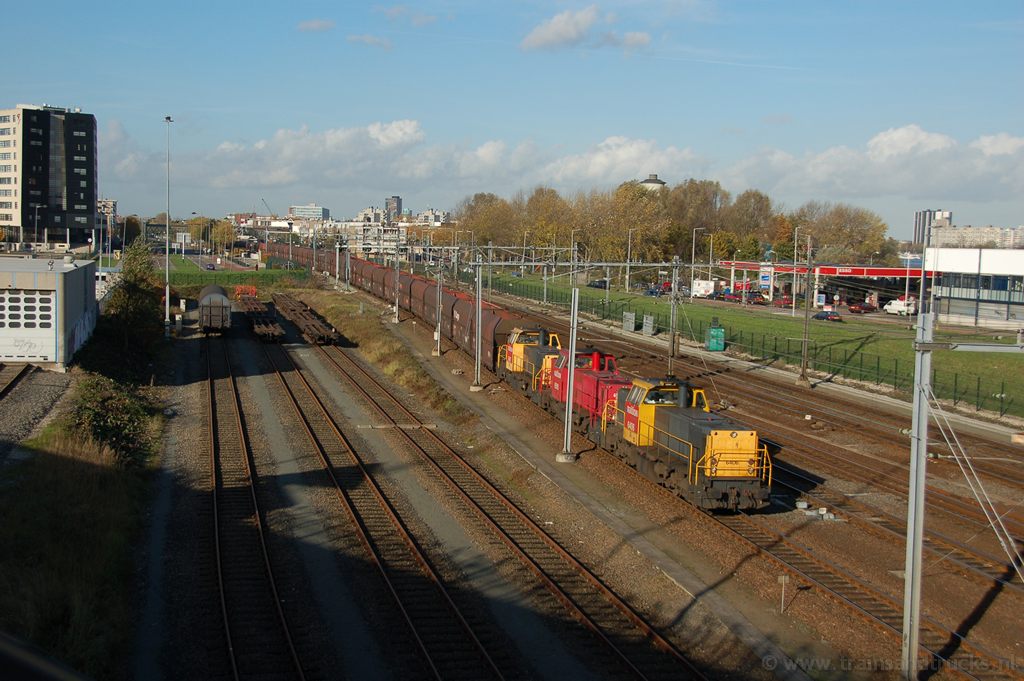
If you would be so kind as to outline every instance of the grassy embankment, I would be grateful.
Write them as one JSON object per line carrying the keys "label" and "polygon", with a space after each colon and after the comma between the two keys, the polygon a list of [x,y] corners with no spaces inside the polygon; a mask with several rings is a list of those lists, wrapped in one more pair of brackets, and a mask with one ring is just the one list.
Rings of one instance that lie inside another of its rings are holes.
{"label": "grassy embankment", "polygon": [[134,577],[138,542],[149,497],[148,453],[162,425],[160,415],[146,395],[125,385],[93,379],[77,380],[67,412],[29,442],[22,443],[32,456],[0,471],[0,589],[0,629],[35,645],[47,654],[94,678],[126,678],[135,630]]}
{"label": "grassy embankment", "polygon": [[361,314],[359,301],[350,296],[343,296],[333,292],[303,289],[294,292],[328,321],[353,344],[367,361],[377,367],[390,381],[414,394],[432,409],[439,412],[454,423],[463,423],[470,416],[463,407],[425,373],[403,343],[384,328],[387,323],[379,313],[384,307],[378,308],[365,303]]}

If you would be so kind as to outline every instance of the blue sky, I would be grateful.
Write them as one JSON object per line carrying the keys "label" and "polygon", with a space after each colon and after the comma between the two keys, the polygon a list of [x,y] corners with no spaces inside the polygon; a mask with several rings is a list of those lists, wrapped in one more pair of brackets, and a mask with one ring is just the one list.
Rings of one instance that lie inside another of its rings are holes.
{"label": "blue sky", "polygon": [[260,208],[262,196],[279,213],[292,204],[317,202],[343,217],[398,193],[410,209],[449,208],[472,192],[487,191],[508,197],[544,184],[569,195],[657,173],[672,185],[690,177],[716,179],[732,193],[759,188],[788,209],[810,200],[847,202],[877,211],[889,224],[891,237],[909,238],[916,208],[952,209],[957,224],[1024,225],[1024,2],[801,2],[665,0],[598,2],[432,2],[398,5],[333,2],[82,3],[58,1],[16,4],[5,11],[8,68],[2,72],[3,107],[25,102],[83,108],[99,119],[100,194],[118,199],[121,213],[155,214],[165,205],[166,115],[171,115],[172,215],[216,214]]}

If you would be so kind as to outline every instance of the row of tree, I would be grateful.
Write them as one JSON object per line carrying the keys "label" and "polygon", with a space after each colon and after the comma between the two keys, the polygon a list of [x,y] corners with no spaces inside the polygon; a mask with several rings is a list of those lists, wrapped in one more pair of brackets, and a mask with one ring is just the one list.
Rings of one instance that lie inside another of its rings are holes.
{"label": "row of tree", "polygon": [[540,187],[507,200],[490,193],[478,193],[461,201],[455,212],[459,229],[470,231],[477,244],[491,242],[504,245],[521,243],[541,247],[569,247],[574,238],[582,252],[591,260],[625,260],[630,244],[632,260],[688,260],[695,245],[698,260],[706,260],[710,252],[716,259],[762,259],[772,250],[780,261],[793,259],[795,234],[799,242],[798,259],[805,259],[806,237],[810,236],[816,262],[860,262],[897,263],[898,242],[886,237],[887,225],[877,214],[865,209],[841,203],[809,202],[790,212],[777,205],[764,193],[751,189],[734,197],[716,181],[690,179],[675,186],[652,191],[634,180],[609,191],[580,193],[567,199],[551,188]]}

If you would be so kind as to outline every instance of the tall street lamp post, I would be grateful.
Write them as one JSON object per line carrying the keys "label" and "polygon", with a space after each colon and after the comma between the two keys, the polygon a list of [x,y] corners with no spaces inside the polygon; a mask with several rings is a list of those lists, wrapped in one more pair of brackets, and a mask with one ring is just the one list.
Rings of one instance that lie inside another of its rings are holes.
{"label": "tall street lamp post", "polygon": [[792,260],[793,264],[791,302],[791,316],[795,318],[795,313],[797,286],[797,274],[796,267],[798,247],[798,241],[799,223],[794,228],[793,256]]}
{"label": "tall street lamp post", "polygon": [[165,328],[165,337],[170,337],[170,297],[169,274],[169,255],[170,249],[169,245],[170,241],[169,237],[170,227],[170,131],[173,121],[172,117],[168,115],[164,120],[167,125],[167,149],[166,154],[167,200],[165,219],[165,318],[164,322]]}

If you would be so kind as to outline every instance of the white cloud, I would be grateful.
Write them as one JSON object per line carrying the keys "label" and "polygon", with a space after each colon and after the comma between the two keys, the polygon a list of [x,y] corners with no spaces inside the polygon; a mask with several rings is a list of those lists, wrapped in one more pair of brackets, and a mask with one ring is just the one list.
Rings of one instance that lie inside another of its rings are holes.
{"label": "white cloud", "polygon": [[576,12],[568,10],[557,15],[537,26],[522,40],[521,47],[526,50],[549,49],[577,45],[586,39],[591,28],[598,19],[598,10],[595,4]]}
{"label": "white cloud", "polygon": [[630,48],[646,47],[650,44],[651,38],[649,34],[644,32],[626,32],[623,37],[622,42],[625,47]]}
{"label": "white cloud", "polygon": [[872,159],[883,161],[892,157],[905,155],[918,152],[926,152],[938,151],[950,148],[956,143],[952,138],[942,134],[926,132],[914,123],[900,128],[893,128],[876,135],[868,143],[868,154]]}
{"label": "white cloud", "polygon": [[1006,133],[1001,133],[997,135],[987,136],[983,136],[971,143],[972,148],[979,150],[986,156],[994,156],[1011,155],[1020,152],[1024,145],[1024,138],[1014,137]]}
{"label": "white cloud", "polygon": [[335,22],[333,20],[323,19],[313,19],[298,23],[298,30],[304,32],[324,32],[332,30],[335,26]]}
{"label": "white cloud", "polygon": [[[259,140],[224,140],[199,153],[172,152],[173,206],[190,206],[190,210],[245,210],[255,197],[266,196],[270,204],[315,200],[344,214],[392,193],[430,198],[433,205],[453,207],[461,198],[482,190],[506,196],[544,184],[565,193],[615,187],[621,182],[657,173],[672,185],[691,177],[715,179],[734,194],[753,187],[792,208],[808,200],[845,201],[870,207],[885,203],[971,205],[978,212],[991,205],[1019,216],[1020,197],[1024,194],[1024,139],[1002,132],[962,141],[912,125],[884,131],[857,144],[840,145],[799,153],[773,148],[760,149],[736,161],[710,158],[694,150],[651,139],[611,136],[586,148],[559,151],[531,140],[513,141],[496,138],[467,145],[434,142],[416,119],[403,119],[321,130],[283,128]],[[162,211],[166,156],[162,145],[142,149],[118,121],[112,120],[100,130],[100,176],[105,196],[134,196],[146,206],[125,205],[125,210]]]}
{"label": "white cloud", "polygon": [[696,155],[688,149],[678,149],[674,146],[660,147],[652,140],[641,140],[618,136],[607,138],[599,144],[583,153],[559,158],[547,163],[540,172],[540,180],[580,188],[590,186],[616,184],[629,179],[644,177],[651,172],[658,172],[668,176],[681,177],[694,170]]}
{"label": "white cloud", "polygon": [[437,20],[437,16],[425,14],[411,10],[408,6],[401,5],[384,8],[380,8],[377,10],[383,12],[388,19],[392,21],[406,20],[415,26],[422,26],[430,24]]}
{"label": "white cloud", "polygon": [[964,145],[944,134],[925,131],[916,124],[879,132],[860,149],[841,145],[799,155],[776,149],[762,150],[721,170],[717,176],[726,186],[736,189],[757,188],[773,196],[855,201],[875,197],[927,198],[949,201],[1015,200],[1024,190],[1024,140],[1004,133],[983,137]]}
{"label": "white cloud", "polygon": [[417,120],[401,120],[388,123],[371,123],[367,129],[370,138],[377,142],[381,147],[388,148],[416,143],[423,140],[424,135]]}
{"label": "white cloud", "polygon": [[386,50],[391,50],[391,42],[387,38],[366,34],[362,35],[348,35],[346,40],[351,43],[360,43],[375,47],[379,47]]}

